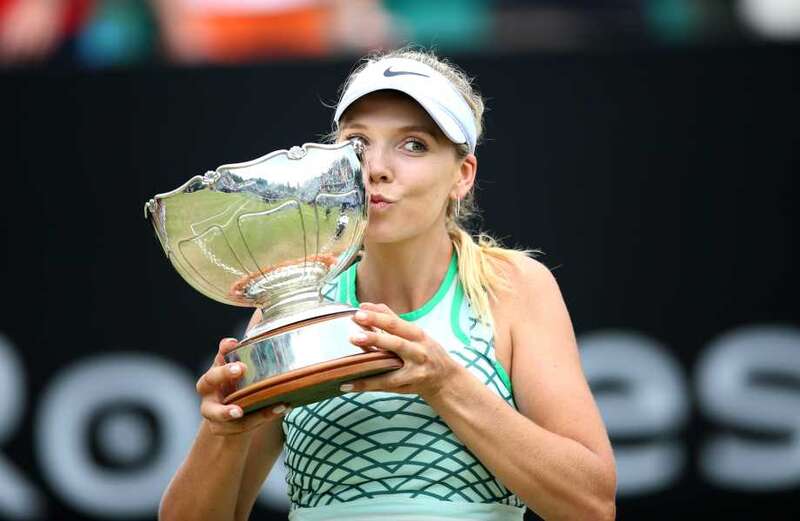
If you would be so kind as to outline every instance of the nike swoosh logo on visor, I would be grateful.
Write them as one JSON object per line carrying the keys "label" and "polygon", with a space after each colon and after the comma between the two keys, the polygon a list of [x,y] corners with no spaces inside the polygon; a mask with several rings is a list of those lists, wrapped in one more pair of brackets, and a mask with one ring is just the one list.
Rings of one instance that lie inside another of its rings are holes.
{"label": "nike swoosh logo on visor", "polygon": [[383,75],[386,77],[391,77],[401,75],[416,75],[424,77],[429,77],[428,75],[420,73],[408,71],[395,71],[391,70],[391,66],[384,71]]}

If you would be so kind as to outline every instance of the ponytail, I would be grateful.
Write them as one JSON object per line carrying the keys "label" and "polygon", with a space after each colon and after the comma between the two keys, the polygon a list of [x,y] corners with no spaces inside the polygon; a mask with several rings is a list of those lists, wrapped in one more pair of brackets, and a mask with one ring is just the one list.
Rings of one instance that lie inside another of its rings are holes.
{"label": "ponytail", "polygon": [[448,219],[448,232],[458,257],[458,276],[466,297],[482,322],[493,326],[493,317],[490,303],[497,298],[498,291],[509,291],[511,287],[504,268],[509,267],[518,256],[532,256],[541,252],[537,250],[518,250],[503,248],[489,235],[481,233],[474,237],[453,219]]}

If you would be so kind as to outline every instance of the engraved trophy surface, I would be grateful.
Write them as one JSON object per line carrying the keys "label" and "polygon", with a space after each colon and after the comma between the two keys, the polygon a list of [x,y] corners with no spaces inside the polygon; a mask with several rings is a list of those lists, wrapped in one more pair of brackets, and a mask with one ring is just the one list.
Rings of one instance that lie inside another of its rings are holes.
{"label": "engraved trophy surface", "polygon": [[145,205],[145,217],[149,217],[171,264],[191,286],[214,300],[231,305],[262,308],[263,321],[249,330],[237,348],[225,355],[226,362],[242,361],[248,368],[224,402],[240,405],[246,413],[277,403],[301,405],[336,395],[341,382],[398,368],[403,362],[391,352],[363,349],[349,343],[349,337],[360,328],[352,322],[353,307],[323,298],[322,288],[351,264],[360,248],[367,221],[367,204],[362,177],[361,148],[357,141],[331,145],[312,144],[276,151],[251,161],[225,165],[192,179],[174,191],[157,195]]}

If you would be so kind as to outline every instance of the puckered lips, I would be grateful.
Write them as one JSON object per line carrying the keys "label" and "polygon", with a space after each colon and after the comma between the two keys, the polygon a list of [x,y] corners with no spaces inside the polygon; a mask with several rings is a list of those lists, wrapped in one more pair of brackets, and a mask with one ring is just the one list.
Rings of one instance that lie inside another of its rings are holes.
{"label": "puckered lips", "polygon": [[395,201],[380,194],[371,194],[369,200],[370,206],[370,210],[384,210],[389,208]]}

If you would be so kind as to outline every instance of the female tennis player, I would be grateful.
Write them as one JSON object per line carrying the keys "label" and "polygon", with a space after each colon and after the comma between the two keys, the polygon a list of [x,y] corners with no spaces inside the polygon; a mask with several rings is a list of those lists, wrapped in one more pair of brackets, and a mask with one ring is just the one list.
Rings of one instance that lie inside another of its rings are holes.
{"label": "female tennis player", "polygon": [[[365,182],[370,204],[363,259],[339,276],[325,291],[327,297],[361,307],[353,318],[365,331],[348,340],[358,346],[374,346],[399,354],[405,366],[395,371],[343,384],[341,396],[289,410],[282,405],[244,417],[240,407],[220,403],[226,389],[248,369],[241,363],[225,364],[222,355],[237,345],[234,339],[222,339],[214,365],[197,382],[203,422],[190,453],[165,492],[159,512],[162,519],[247,519],[263,482],[280,452],[285,448],[291,520],[522,520],[526,505],[546,520],[605,520],[615,518],[616,468],[608,436],[582,370],[572,325],[557,284],[549,270],[526,252],[504,249],[484,235],[475,240],[462,226],[470,212],[477,165],[475,150],[482,131],[483,102],[463,72],[432,54],[402,49],[365,60],[346,82],[334,116],[336,140],[360,139],[366,146]],[[252,324],[261,321],[258,310]]]}

